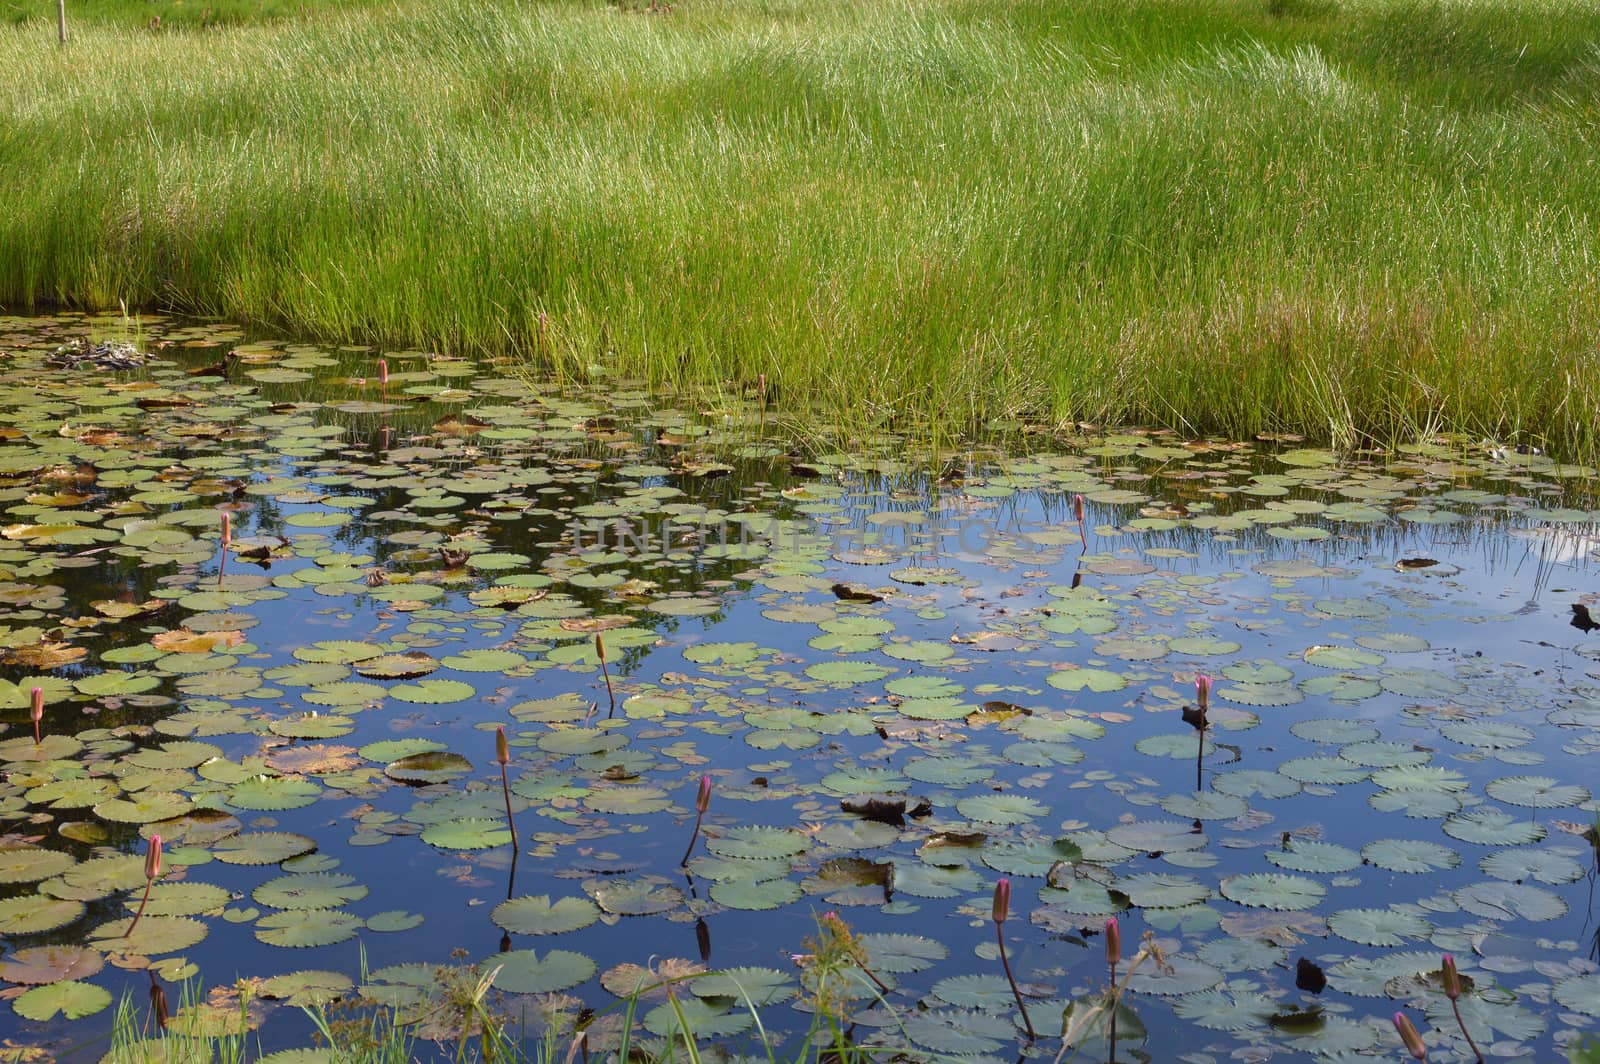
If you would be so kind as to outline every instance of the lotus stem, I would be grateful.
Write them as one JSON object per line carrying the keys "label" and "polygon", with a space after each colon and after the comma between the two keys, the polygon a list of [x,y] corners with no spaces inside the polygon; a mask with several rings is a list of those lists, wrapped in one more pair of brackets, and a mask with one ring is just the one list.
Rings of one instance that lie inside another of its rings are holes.
{"label": "lotus stem", "polygon": [[1085,504],[1084,497],[1080,494],[1075,494],[1073,498],[1074,514],[1079,528],[1081,541],[1080,556],[1087,551],[1087,537],[1085,519]]}
{"label": "lotus stem", "polygon": [[509,746],[505,726],[498,725],[496,731],[496,759],[500,766],[504,799],[508,822],[511,831],[514,853],[519,852],[518,836],[510,800],[507,768],[509,760]]}
{"label": "lotus stem", "polygon": [[1154,958],[1158,966],[1166,967],[1165,959],[1154,940],[1153,933],[1147,931],[1144,936],[1144,943],[1131,959],[1120,984],[1114,984],[1108,993],[1106,1001],[1095,1005],[1074,1016],[1069,1026],[1062,1036],[1062,1045],[1052,1064],[1062,1064],[1077,1039],[1095,1017],[1109,1009],[1111,1016],[1110,1027],[1114,1038],[1114,1026],[1116,1011],[1132,977],[1146,960]]}
{"label": "lotus stem", "polygon": [[32,687],[30,693],[30,716],[32,721],[36,749],[42,744],[41,726],[43,715],[43,692],[41,687]]}
{"label": "lotus stem", "polygon": [[607,664],[606,652],[601,634],[597,632],[594,638],[594,644],[596,653],[599,658],[610,704],[610,710],[608,718],[614,713],[616,706],[614,692]]}
{"label": "lotus stem", "polygon": [[992,918],[995,926],[1000,956],[1005,974],[1022,1017],[1029,1040],[1035,1040],[1037,1036],[1011,969],[1004,942],[1003,925],[1008,915],[1011,890],[1009,877],[1002,877],[997,881],[993,897]]}
{"label": "lotus stem", "polygon": [[704,816],[709,806],[711,796],[712,784],[710,775],[702,775],[700,782],[696,800],[697,815],[689,844],[680,862],[680,867],[685,867],[692,854],[698,839]]}
{"label": "lotus stem", "polygon": [[137,912],[124,934],[125,939],[130,936],[144,914],[154,882],[161,874],[162,839],[160,835],[152,835],[149,839],[144,870],[146,881],[146,886]]}
{"label": "lotus stem", "polygon": [[224,578],[228,548],[231,543],[231,515],[224,511],[220,516],[220,529],[221,543],[218,570],[218,583],[221,584]]}
{"label": "lotus stem", "polygon": [[1441,968],[1445,990],[1459,1027],[1474,1055],[1478,1064],[1484,1064],[1484,1056],[1470,1034],[1459,1009],[1458,1001],[1461,991],[1460,977],[1452,954],[1447,953],[1443,955]]}

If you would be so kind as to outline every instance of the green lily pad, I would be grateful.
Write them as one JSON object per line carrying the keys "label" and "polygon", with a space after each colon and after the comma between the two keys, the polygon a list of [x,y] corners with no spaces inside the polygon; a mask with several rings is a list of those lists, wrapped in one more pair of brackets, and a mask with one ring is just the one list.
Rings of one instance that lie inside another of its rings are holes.
{"label": "green lily pad", "polygon": [[313,850],[317,846],[311,838],[292,833],[264,831],[241,833],[222,839],[212,845],[211,849],[216,859],[227,864],[252,866],[278,863]]}
{"label": "green lily pad", "polygon": [[80,1019],[97,1013],[109,1006],[112,1000],[111,994],[101,987],[75,980],[66,980],[46,986],[33,987],[13,1000],[13,1009],[19,1016],[38,1022],[46,1022],[59,1014],[69,1020]]}
{"label": "green lily pad", "polygon": [[1326,893],[1322,884],[1301,876],[1269,873],[1257,873],[1225,877],[1220,884],[1220,891],[1224,897],[1246,906],[1293,911],[1313,908],[1321,902]]}
{"label": "green lily pad", "polygon": [[934,940],[923,936],[900,933],[865,933],[856,937],[865,952],[870,966],[877,973],[908,974],[923,970],[945,960],[949,955],[947,947]]}
{"label": "green lily pad", "polygon": [[465,850],[485,849],[508,844],[512,841],[511,832],[500,821],[481,818],[465,818],[441,822],[427,827],[421,835],[423,841],[442,849]]}
{"label": "green lily pad", "polygon": [[186,950],[203,940],[209,932],[207,925],[193,918],[166,916],[152,916],[148,914],[135,923],[132,917],[112,921],[99,925],[89,935],[89,944],[107,952],[149,956]]}
{"label": "green lily pad", "polygon": [[471,684],[453,680],[424,680],[417,683],[401,683],[390,689],[389,694],[397,701],[415,704],[437,705],[464,701],[476,695],[476,690]]}
{"label": "green lily pad", "polygon": [[1510,776],[1490,781],[1485,788],[1490,797],[1507,804],[1531,808],[1562,808],[1581,804],[1589,800],[1590,794],[1587,788],[1574,784],[1564,784],[1552,777],[1534,776]]}
{"label": "green lily pad", "polygon": [[251,896],[259,904],[281,909],[331,909],[365,898],[368,893],[367,887],[358,884],[355,876],[326,872],[307,872],[277,877],[255,888]]}
{"label": "green lily pad", "polygon": [[728,829],[723,835],[707,838],[706,846],[711,853],[725,858],[776,860],[792,857],[804,852],[807,847],[806,839],[796,832],[785,829],[761,826],[747,826]]}
{"label": "green lily pad", "polygon": [[257,921],[254,934],[257,939],[271,945],[287,948],[311,948],[339,943],[354,937],[363,926],[363,921],[355,915],[334,909],[318,908],[314,909],[293,909],[270,914]]}
{"label": "green lily pad", "polygon": [[573,897],[558,898],[554,903],[547,895],[518,897],[501,903],[491,912],[490,918],[498,926],[513,933],[531,935],[546,935],[559,934],[587,927],[599,919],[600,911],[589,899]]}
{"label": "green lily pad", "polygon": [[70,854],[31,846],[22,846],[0,850],[0,883],[8,884],[34,882],[58,875],[73,867],[77,862]]}
{"label": "green lily pad", "polygon": [[1432,925],[1420,916],[1391,909],[1361,908],[1340,910],[1328,918],[1328,927],[1336,934],[1350,941],[1369,946],[1398,947],[1411,940],[1424,938],[1432,931]]}
{"label": "green lily pad", "polygon": [[25,895],[0,901],[0,934],[14,935],[33,934],[63,927],[79,919],[86,910],[82,902],[74,900],[46,898]]}
{"label": "green lily pad", "polygon": [[544,994],[560,992],[582,984],[594,976],[597,970],[594,962],[584,954],[555,949],[541,956],[532,950],[513,950],[488,957],[481,964],[482,969],[493,974],[493,985],[505,992],[523,994]]}
{"label": "green lily pad", "polygon": [[719,904],[729,908],[750,911],[764,911],[778,908],[800,899],[802,892],[798,885],[786,879],[750,880],[735,879],[715,883],[710,890],[710,897]]}
{"label": "green lily pad", "polygon": [[1417,874],[1448,870],[1459,866],[1461,859],[1459,853],[1444,845],[1425,840],[1382,839],[1368,844],[1361,852],[1362,858],[1374,866],[1398,873]]}
{"label": "green lily pad", "polygon": [[1022,795],[983,795],[962,799],[956,803],[956,811],[965,817],[985,823],[999,825],[1011,825],[1025,823],[1047,813],[1048,807],[1034,799]]}

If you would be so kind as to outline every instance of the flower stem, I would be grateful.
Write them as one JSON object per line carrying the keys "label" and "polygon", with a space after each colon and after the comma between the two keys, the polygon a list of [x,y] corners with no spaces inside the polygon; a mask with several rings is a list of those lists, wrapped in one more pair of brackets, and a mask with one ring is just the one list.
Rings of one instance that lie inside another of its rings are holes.
{"label": "flower stem", "polygon": [[997,922],[996,929],[1001,961],[1017,1005],[1022,1016],[1029,1040],[1035,1040],[1037,1036],[1033,1027],[1011,969],[1004,944],[1003,926]]}
{"label": "flower stem", "polygon": [[692,854],[698,839],[704,813],[698,812],[689,844],[680,862],[680,867],[685,867]]}
{"label": "flower stem", "polygon": [[509,795],[509,789],[506,764],[501,763],[503,792],[508,821],[511,832],[514,852],[519,852],[519,845]]}
{"label": "flower stem", "polygon": [[1484,1058],[1482,1053],[1468,1031],[1459,1009],[1458,1001],[1452,998],[1451,1002],[1453,1011],[1463,1035],[1473,1052],[1478,1064],[1484,1064]]}
{"label": "flower stem", "polygon": [[150,896],[153,880],[147,878],[146,887],[142,897],[140,905],[135,916],[131,922],[123,937],[128,938],[136,927],[144,912]]}

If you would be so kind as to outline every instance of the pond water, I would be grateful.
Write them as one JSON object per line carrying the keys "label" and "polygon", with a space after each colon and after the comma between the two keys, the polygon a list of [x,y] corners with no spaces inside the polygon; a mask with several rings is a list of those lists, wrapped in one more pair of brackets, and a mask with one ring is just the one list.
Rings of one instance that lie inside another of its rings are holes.
{"label": "pond water", "polygon": [[[1440,954],[1452,952],[1469,986],[1459,1005],[1476,1042],[1493,1058],[1551,1060],[1600,1017],[1596,805],[1588,788],[1600,750],[1600,635],[1588,631],[1600,513],[1594,470],[1461,445],[1340,459],[1289,440],[1189,444],[1169,435],[1095,432],[1066,442],[1013,433],[1008,446],[914,462],[892,438],[864,445],[817,439],[796,458],[757,395],[675,403],[617,384],[585,389],[521,380],[507,368],[399,351],[333,350],[257,337],[226,325],[145,319],[131,337],[153,360],[126,371],[49,364],[61,344],[126,330],[117,320],[0,317],[0,628],[4,839],[0,841],[1,1035],[69,1059],[98,1060],[120,998],[146,1027],[149,987],[165,988],[178,1024],[220,1030],[235,1022],[234,981],[248,980],[253,1046],[269,1053],[311,1043],[307,1001],[397,1004],[455,1051],[442,990],[495,969],[496,1005],[535,1033],[592,1018],[591,1060],[619,1038],[619,996],[665,973],[731,972],[678,986],[709,1060],[762,1051],[736,985],[757,1000],[768,1039],[798,1044],[817,985],[805,955],[829,912],[853,929],[882,991],[857,971],[844,984],[858,1043],[903,1048],[902,1060],[1056,1058],[1064,1020],[1105,999],[1104,921],[1118,917],[1125,959],[1149,940],[1163,952],[1132,974],[1114,1048],[1092,1021],[1070,1059],[1183,1061],[1399,1059],[1392,1013],[1406,1009],[1439,1060],[1471,1060],[1440,982]],[[1006,949],[1040,1039],[1028,1044],[996,949],[990,897],[1001,875],[1012,882]],[[638,1003],[636,1039],[659,1049],[677,1019],[657,989]],[[153,834],[163,836],[162,875],[132,933]],[[181,984],[197,975],[211,1002],[178,1012]],[[513,850],[495,726],[506,727]],[[712,795],[688,865],[702,775]],[[1199,674],[1214,677],[1205,719],[1194,710]],[[35,686],[45,702],[37,743],[28,706]]]}

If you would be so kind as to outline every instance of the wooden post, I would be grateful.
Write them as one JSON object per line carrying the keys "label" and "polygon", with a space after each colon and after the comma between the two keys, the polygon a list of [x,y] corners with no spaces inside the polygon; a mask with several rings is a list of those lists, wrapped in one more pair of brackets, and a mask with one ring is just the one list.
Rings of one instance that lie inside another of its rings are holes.
{"label": "wooden post", "polygon": [[66,11],[65,0],[57,0],[58,16],[58,36],[60,45],[65,45],[67,41],[67,34]]}

